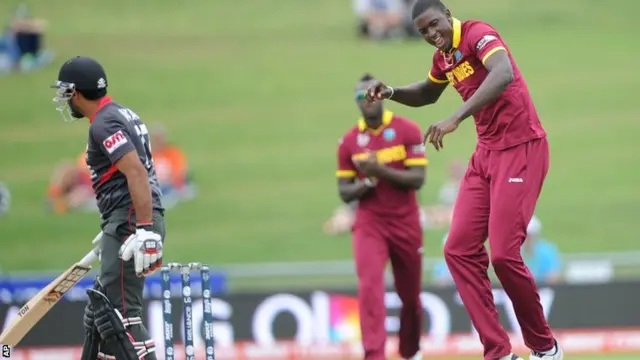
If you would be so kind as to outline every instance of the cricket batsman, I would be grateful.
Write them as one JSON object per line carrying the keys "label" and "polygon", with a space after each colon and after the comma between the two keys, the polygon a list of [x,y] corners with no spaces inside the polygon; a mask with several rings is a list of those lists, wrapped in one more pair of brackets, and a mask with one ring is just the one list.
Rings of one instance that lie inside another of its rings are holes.
{"label": "cricket batsman", "polygon": [[436,48],[427,79],[409,86],[393,88],[378,82],[369,87],[368,97],[370,101],[389,99],[408,106],[419,107],[435,103],[450,83],[463,98],[464,104],[451,116],[430,126],[423,137],[438,150],[443,149],[443,136],[452,132],[468,117],[473,116],[476,126],[478,142],[461,183],[454,211],[452,224],[444,250],[446,261],[465,306],[484,346],[484,359],[489,360],[504,360],[519,359],[512,351],[509,338],[500,323],[492,295],[491,284],[487,274],[490,259],[483,244],[488,237],[491,248],[491,261],[496,274],[514,306],[526,346],[531,349],[530,360],[560,360],[564,357],[545,319],[534,279],[522,259],[520,249],[526,237],[526,228],[533,214],[549,165],[549,148],[545,131],[541,124],[526,83],[506,43],[494,28],[482,21],[461,21],[455,18],[440,0],[415,0],[412,11],[414,24],[427,42]]}
{"label": "cricket batsman", "polygon": [[58,79],[52,87],[56,89],[55,101],[65,121],[87,118],[89,123],[86,158],[102,222],[100,269],[94,288],[88,291],[89,299],[84,315],[85,337],[81,360],[109,359],[126,360],[142,359],[156,360],[155,347],[141,319],[143,290],[145,277],[161,266],[163,242],[165,234],[164,210],[160,200],[161,194],[153,164],[148,130],[136,113],[112,100],[107,94],[107,76],[102,66],[96,60],[86,57],[75,57],[65,62],[59,70]]}
{"label": "cricket batsman", "polygon": [[358,84],[356,90],[356,101],[362,115],[357,124],[347,131],[339,143],[337,176],[340,197],[346,204],[358,199],[354,224],[352,228],[353,248],[358,279],[358,292],[362,341],[366,360],[385,360],[386,330],[385,326],[386,310],[384,299],[385,292],[384,273],[387,262],[391,262],[396,290],[403,304],[400,315],[399,352],[403,359],[421,359],[419,344],[421,330],[422,308],[420,300],[423,235],[416,191],[421,188],[425,180],[427,161],[420,128],[413,122],[384,109],[382,102],[373,103],[366,101],[366,90],[376,83],[372,76],[365,75]]}

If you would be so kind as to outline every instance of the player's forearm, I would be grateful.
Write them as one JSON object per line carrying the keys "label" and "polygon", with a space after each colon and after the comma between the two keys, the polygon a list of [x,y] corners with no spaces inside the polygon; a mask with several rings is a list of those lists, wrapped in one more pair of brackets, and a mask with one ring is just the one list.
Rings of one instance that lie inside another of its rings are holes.
{"label": "player's forearm", "polygon": [[414,107],[420,107],[435,103],[441,94],[441,92],[433,91],[429,90],[426,82],[419,82],[406,86],[394,88],[394,90],[390,100],[394,101],[407,106]]}
{"label": "player's forearm", "polygon": [[129,191],[131,196],[136,217],[136,222],[140,223],[145,222],[152,222],[152,200],[151,189],[146,171],[142,171],[127,175],[127,180]]}
{"label": "player's forearm", "polygon": [[457,120],[458,124],[484,107],[499,97],[504,91],[513,81],[513,73],[508,71],[491,71],[473,96],[466,101],[454,115]]}
{"label": "player's forearm", "polygon": [[404,188],[420,189],[424,183],[425,177],[424,172],[414,171],[409,169],[405,170],[396,169],[385,166],[381,166],[376,173],[377,177],[384,179]]}
{"label": "player's forearm", "polygon": [[339,193],[340,197],[343,202],[348,203],[361,198],[372,188],[368,186],[362,181],[357,181],[352,183],[344,183],[339,185]]}

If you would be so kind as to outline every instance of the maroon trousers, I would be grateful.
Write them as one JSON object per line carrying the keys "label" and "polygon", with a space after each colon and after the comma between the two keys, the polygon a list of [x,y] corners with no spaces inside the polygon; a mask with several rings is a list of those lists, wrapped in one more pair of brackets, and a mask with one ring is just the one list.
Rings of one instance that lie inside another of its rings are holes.
{"label": "maroon trousers", "polygon": [[484,346],[484,356],[486,360],[494,360],[507,355],[512,351],[507,334],[499,322],[498,313],[493,301],[490,281],[487,274],[489,259],[484,243],[489,238],[491,253],[491,263],[505,291],[511,300],[527,346],[534,351],[545,351],[554,347],[554,338],[545,319],[534,279],[522,259],[520,249],[526,237],[526,228],[532,216],[548,170],[549,150],[547,138],[534,140],[505,150],[495,151],[479,148],[473,154],[462,182],[454,210],[452,226],[444,249],[446,261],[465,306]]}
{"label": "maroon trousers", "polygon": [[386,309],[384,302],[385,287],[384,282],[384,273],[387,262],[391,261],[396,291],[403,304],[400,315],[399,351],[402,358],[409,358],[418,352],[421,331],[422,309],[420,300],[422,264],[422,248],[423,234],[417,212],[415,216],[398,219],[379,219],[369,216],[358,214],[353,230],[353,244],[356,268],[358,277],[360,320],[362,339],[366,360],[385,360],[386,331],[385,327]]}

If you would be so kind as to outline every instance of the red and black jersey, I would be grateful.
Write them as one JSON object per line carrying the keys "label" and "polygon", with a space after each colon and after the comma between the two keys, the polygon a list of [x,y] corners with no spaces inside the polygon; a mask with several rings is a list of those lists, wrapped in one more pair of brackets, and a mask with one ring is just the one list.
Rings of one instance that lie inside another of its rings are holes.
{"label": "red and black jersey", "polygon": [[116,164],[123,156],[132,151],[136,152],[140,160],[146,168],[152,192],[153,209],[162,209],[161,198],[161,193],[152,159],[150,140],[147,128],[136,113],[112,101],[110,97],[106,97],[101,100],[99,110],[90,120],[89,134],[87,143],[86,160],[91,176],[92,184],[96,196],[98,207],[104,219],[116,209],[127,209],[132,205],[132,201],[125,176],[117,170]]}

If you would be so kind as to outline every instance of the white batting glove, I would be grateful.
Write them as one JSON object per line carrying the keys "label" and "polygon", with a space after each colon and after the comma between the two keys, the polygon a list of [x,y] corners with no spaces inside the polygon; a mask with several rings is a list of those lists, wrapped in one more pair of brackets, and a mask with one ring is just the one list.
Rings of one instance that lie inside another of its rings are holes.
{"label": "white batting glove", "polygon": [[151,225],[142,225],[138,224],[135,233],[129,236],[122,245],[119,251],[119,255],[122,260],[129,261],[132,257],[134,260],[135,271],[137,276],[144,276],[152,274],[155,270],[161,266],[162,262],[162,250],[163,248],[161,235],[153,232]]}

